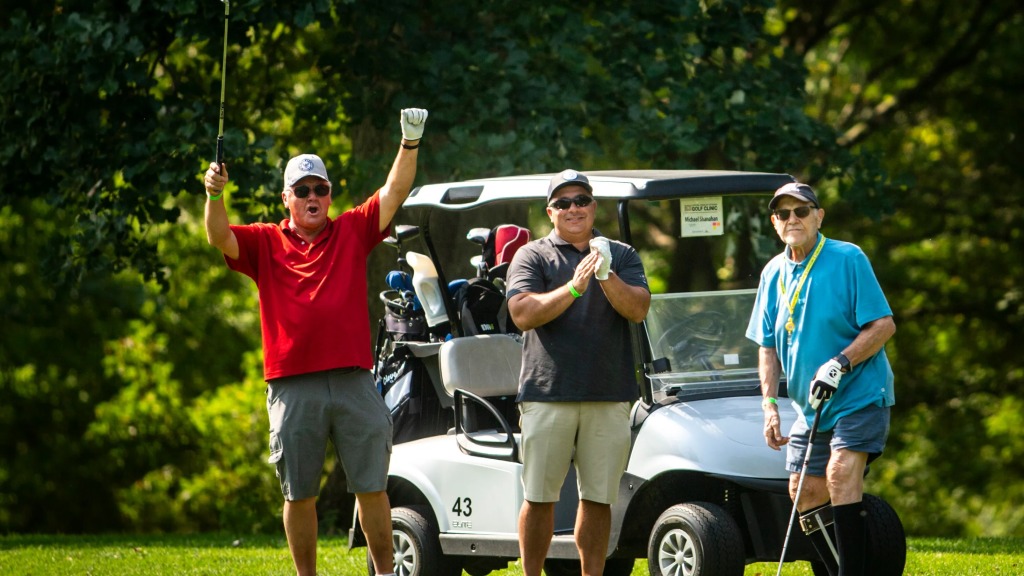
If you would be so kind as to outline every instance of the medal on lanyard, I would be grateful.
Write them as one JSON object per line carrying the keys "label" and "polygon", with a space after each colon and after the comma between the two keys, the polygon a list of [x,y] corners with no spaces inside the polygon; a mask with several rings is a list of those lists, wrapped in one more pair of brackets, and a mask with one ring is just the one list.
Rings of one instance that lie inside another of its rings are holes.
{"label": "medal on lanyard", "polygon": [[[785,327],[787,334],[787,343],[791,342],[793,332],[795,328],[795,324],[793,318],[794,312],[799,299],[799,295],[803,285],[823,247],[825,243],[825,237],[821,234],[821,239],[814,251],[808,263],[797,284],[794,292],[790,301],[787,305],[789,314]],[[786,289],[782,273],[779,277],[780,290],[782,294],[786,295]]]}

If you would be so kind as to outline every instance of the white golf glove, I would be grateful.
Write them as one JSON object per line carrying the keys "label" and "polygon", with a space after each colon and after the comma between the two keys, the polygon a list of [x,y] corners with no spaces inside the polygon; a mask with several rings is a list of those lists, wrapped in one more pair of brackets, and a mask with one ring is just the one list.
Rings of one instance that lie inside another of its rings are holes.
{"label": "white golf glove", "polygon": [[816,410],[823,402],[827,402],[838,389],[842,374],[842,367],[837,360],[831,359],[819,368],[812,381],[808,400],[812,408]]}
{"label": "white golf glove", "polygon": [[607,238],[601,236],[590,239],[590,245],[591,249],[597,251],[600,255],[595,273],[597,279],[602,281],[607,279],[609,274],[612,261],[612,257],[610,253],[610,246]]}
{"label": "white golf glove", "polygon": [[419,140],[422,136],[428,113],[426,109],[413,108],[401,109],[401,115],[400,120],[403,138],[410,141]]}

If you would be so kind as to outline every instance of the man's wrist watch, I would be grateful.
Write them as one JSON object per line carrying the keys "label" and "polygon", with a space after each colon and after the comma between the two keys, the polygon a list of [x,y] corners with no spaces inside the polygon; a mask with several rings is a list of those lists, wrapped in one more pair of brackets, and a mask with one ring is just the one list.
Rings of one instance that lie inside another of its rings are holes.
{"label": "man's wrist watch", "polygon": [[836,356],[832,359],[839,363],[841,368],[841,372],[845,374],[850,372],[851,368],[851,364],[848,358],[842,352]]}

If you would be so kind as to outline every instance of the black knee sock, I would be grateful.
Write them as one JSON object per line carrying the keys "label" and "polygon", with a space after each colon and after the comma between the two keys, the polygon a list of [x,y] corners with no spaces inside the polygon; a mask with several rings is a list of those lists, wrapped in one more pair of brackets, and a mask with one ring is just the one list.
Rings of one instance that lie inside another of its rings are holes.
{"label": "black knee sock", "polygon": [[840,570],[838,576],[864,576],[866,548],[866,513],[861,501],[850,504],[833,506],[834,519],[838,545]]}

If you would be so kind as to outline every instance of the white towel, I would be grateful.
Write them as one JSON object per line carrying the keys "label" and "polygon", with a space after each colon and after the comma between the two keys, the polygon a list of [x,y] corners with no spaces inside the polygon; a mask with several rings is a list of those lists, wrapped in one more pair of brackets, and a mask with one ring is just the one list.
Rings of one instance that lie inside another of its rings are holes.
{"label": "white towel", "polygon": [[610,271],[612,259],[609,242],[607,238],[599,236],[591,239],[589,243],[592,250],[596,250],[600,254],[595,275],[598,280],[606,280]]}

